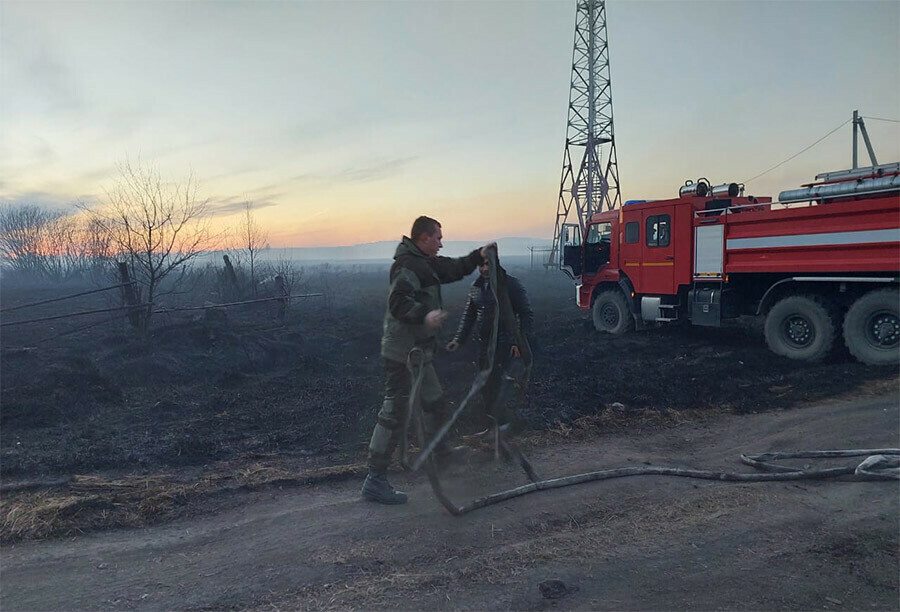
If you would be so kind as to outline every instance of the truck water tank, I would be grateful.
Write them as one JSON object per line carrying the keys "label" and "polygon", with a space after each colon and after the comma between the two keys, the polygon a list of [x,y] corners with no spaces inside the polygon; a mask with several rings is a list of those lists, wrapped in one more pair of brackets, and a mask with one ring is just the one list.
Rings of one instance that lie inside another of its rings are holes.
{"label": "truck water tank", "polygon": [[679,189],[679,197],[694,197],[692,196],[704,197],[709,193],[710,185],[706,179],[701,178],[696,183],[689,180]]}
{"label": "truck water tank", "polygon": [[845,197],[866,194],[870,194],[900,189],[900,174],[896,175],[827,184],[819,184],[799,189],[784,191],[779,194],[779,202],[786,203],[819,200],[824,200],[828,198]]}
{"label": "truck water tank", "polygon": [[737,197],[740,192],[740,186],[735,183],[724,183],[724,184],[716,186],[712,188],[712,196],[717,198],[724,197]]}

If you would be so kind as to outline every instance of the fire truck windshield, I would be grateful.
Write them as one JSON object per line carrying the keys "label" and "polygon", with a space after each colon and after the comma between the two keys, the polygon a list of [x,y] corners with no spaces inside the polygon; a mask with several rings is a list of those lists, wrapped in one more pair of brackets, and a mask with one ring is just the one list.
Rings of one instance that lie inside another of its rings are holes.
{"label": "fire truck windshield", "polygon": [[611,223],[599,223],[589,226],[588,234],[586,239],[586,243],[589,244],[609,243],[611,238]]}
{"label": "fire truck windshield", "polygon": [[600,267],[610,262],[610,245],[612,229],[611,223],[598,223],[589,226],[584,247],[584,273],[589,274],[598,271]]}

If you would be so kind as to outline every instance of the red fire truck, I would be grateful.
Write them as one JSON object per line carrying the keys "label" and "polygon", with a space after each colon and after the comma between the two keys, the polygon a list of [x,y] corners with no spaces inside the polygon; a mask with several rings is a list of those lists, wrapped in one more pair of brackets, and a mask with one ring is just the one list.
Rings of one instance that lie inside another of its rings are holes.
{"label": "red fire truck", "polygon": [[593,214],[583,231],[579,225],[568,224],[562,229],[561,266],[575,281],[578,307],[592,310],[593,326],[600,331],[618,335],[644,326],[680,321],[703,326],[720,326],[724,320],[744,315],[765,316],[765,339],[772,352],[794,359],[817,361],[829,354],[841,337],[854,357],[867,364],[894,364],[900,361],[900,163],[819,174],[815,183],[779,194],[779,201],[743,195],[743,187],[734,183],[712,186],[704,179],[684,184],[677,199],[627,202],[622,208]]}

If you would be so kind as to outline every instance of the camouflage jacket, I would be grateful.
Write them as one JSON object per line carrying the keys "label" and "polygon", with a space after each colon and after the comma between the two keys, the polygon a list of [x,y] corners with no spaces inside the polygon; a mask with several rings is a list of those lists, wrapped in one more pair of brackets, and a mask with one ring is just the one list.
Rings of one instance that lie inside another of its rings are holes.
{"label": "camouflage jacket", "polygon": [[390,270],[390,288],[387,307],[384,318],[381,354],[385,358],[404,363],[410,350],[415,346],[425,349],[428,359],[432,356],[437,344],[438,329],[428,329],[424,324],[425,315],[432,310],[442,309],[441,284],[460,280],[473,271],[482,258],[476,249],[466,256],[458,258],[440,257],[428,257],[420,251],[410,238],[404,236],[394,255],[394,262]]}

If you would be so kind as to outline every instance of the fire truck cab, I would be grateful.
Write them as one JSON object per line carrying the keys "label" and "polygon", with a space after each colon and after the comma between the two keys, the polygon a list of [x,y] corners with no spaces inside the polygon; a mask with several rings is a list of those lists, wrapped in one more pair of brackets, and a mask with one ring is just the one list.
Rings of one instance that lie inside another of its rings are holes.
{"label": "fire truck cab", "polygon": [[775,353],[795,359],[818,361],[831,352],[841,335],[852,354],[866,364],[900,363],[900,317],[898,313],[900,270],[900,162],[895,164],[822,174],[801,189],[783,192],[776,204],[769,198],[744,196],[742,187],[732,182],[713,187],[704,179],[682,185],[677,199],[627,202],[622,208],[593,214],[583,231],[578,225],[566,225],[562,231],[561,268],[576,280],[576,305],[591,311],[595,329],[618,335],[651,324],[685,321],[693,325],[718,326],[727,319],[745,315],[764,315],[767,346]]}

